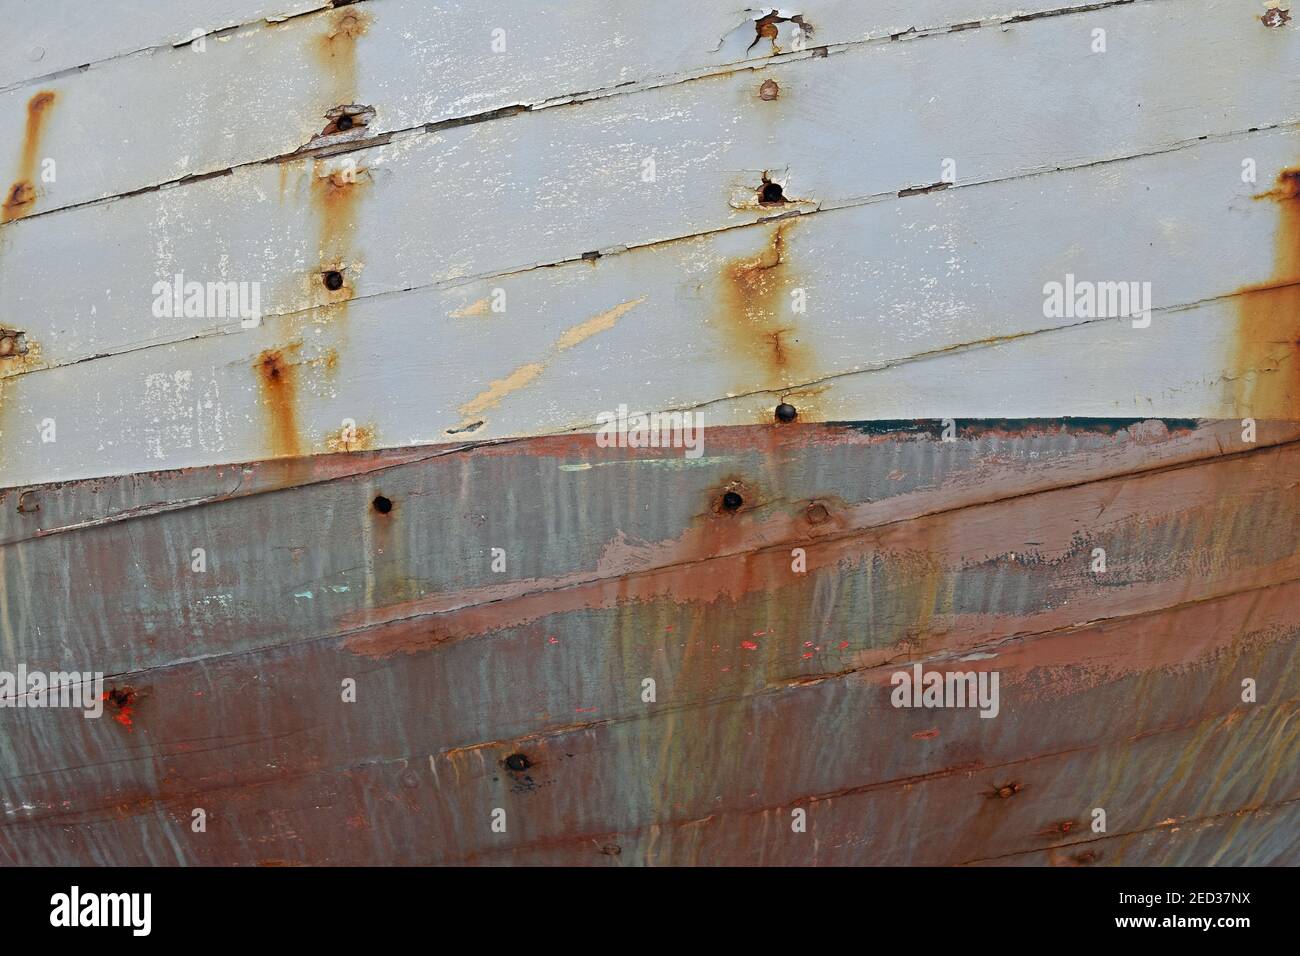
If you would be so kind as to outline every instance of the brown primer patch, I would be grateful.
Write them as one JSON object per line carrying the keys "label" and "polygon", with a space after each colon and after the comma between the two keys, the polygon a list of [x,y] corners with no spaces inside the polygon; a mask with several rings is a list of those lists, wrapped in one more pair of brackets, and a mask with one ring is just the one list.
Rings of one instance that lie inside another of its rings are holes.
{"label": "brown primer patch", "polygon": [[31,97],[28,103],[23,145],[16,179],[6,192],[0,222],[8,222],[21,218],[29,213],[36,199],[35,173],[40,141],[46,119],[57,97],[53,91],[39,91]]}
{"label": "brown primer patch", "polygon": [[252,365],[258,381],[267,430],[267,441],[271,457],[297,457],[303,455],[298,419],[298,367],[288,356],[300,348],[300,342],[285,347],[263,350]]}
{"label": "brown primer patch", "polygon": [[[311,277],[325,303],[344,303],[354,295],[349,268],[355,269],[353,234],[356,227],[356,210],[364,186],[371,179],[366,169],[349,167],[346,160],[330,163],[316,160],[311,179],[311,200],[317,214],[319,226],[319,274]],[[352,7],[345,7],[330,14],[323,32],[309,40],[310,54],[320,68],[325,102],[320,105],[323,114],[356,101],[358,71],[356,46],[359,38],[366,34],[372,21],[372,14]],[[336,290],[327,289],[320,276],[330,270],[342,272],[344,285]],[[341,306],[342,314],[346,317],[346,306]]]}
{"label": "brown primer patch", "polygon": [[1275,235],[1274,277],[1269,282],[1240,288],[1235,353],[1231,362],[1236,410],[1240,415],[1264,419],[1300,420],[1300,167],[1290,167],[1279,172],[1274,189],[1253,198],[1278,204],[1280,218]]}

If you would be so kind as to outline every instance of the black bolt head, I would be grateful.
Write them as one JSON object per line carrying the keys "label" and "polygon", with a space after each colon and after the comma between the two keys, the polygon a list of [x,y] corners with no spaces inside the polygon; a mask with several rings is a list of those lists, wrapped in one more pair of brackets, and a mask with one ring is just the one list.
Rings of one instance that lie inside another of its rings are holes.
{"label": "black bolt head", "polygon": [[323,278],[324,285],[331,291],[337,291],[343,287],[344,281],[342,274],[336,270],[331,270],[324,273]]}
{"label": "black bolt head", "polygon": [[743,504],[743,499],[741,495],[734,491],[728,491],[723,495],[722,502],[723,508],[729,511],[737,511]]}
{"label": "black bolt head", "polygon": [[775,415],[778,420],[786,423],[794,421],[797,417],[797,409],[792,405],[788,403],[782,402],[775,408]]}
{"label": "black bolt head", "polygon": [[531,766],[531,762],[526,755],[518,753],[507,756],[504,762],[506,767],[513,772],[522,772],[527,770]]}

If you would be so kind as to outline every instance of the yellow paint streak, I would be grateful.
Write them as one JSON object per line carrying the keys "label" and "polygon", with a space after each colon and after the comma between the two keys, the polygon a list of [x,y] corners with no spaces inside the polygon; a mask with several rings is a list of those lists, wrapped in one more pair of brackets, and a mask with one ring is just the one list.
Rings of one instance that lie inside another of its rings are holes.
{"label": "yellow paint streak", "polygon": [[620,304],[566,331],[556,343],[556,349],[562,351],[577,345],[594,335],[612,328],[621,317],[645,301],[645,296]]}
{"label": "yellow paint streak", "polygon": [[449,314],[453,318],[478,317],[488,314],[490,307],[490,301],[488,297],[483,297],[468,305]]}
{"label": "yellow paint streak", "polygon": [[460,407],[459,412],[467,418],[499,405],[506,396],[526,386],[544,371],[545,367],[542,363],[529,363],[516,369],[503,379],[493,380],[487,389]]}

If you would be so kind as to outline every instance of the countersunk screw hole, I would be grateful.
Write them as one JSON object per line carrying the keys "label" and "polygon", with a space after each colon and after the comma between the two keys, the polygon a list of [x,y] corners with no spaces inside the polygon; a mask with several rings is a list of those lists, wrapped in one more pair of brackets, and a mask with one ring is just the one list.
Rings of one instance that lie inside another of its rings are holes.
{"label": "countersunk screw hole", "polygon": [[722,505],[725,510],[733,512],[739,509],[743,504],[743,499],[741,495],[734,491],[727,491],[722,498]]}
{"label": "countersunk screw hole", "polygon": [[786,423],[794,421],[797,417],[797,410],[792,404],[782,402],[775,409],[776,418],[780,421]]}
{"label": "countersunk screw hole", "polygon": [[504,763],[507,768],[514,772],[523,772],[527,770],[532,766],[531,762],[526,755],[518,753],[509,755],[505,758]]}
{"label": "countersunk screw hole", "polygon": [[387,514],[392,510],[393,504],[391,500],[385,496],[379,495],[374,498],[372,504],[375,510],[382,514]]}
{"label": "countersunk screw hole", "polygon": [[342,273],[336,270],[331,270],[323,273],[323,280],[325,287],[331,291],[337,291],[343,287],[344,281]]}

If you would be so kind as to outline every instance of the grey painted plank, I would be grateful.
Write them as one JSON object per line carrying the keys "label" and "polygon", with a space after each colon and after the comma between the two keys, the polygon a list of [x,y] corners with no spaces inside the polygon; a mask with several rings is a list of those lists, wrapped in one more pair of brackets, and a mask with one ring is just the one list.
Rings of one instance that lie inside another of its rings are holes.
{"label": "grey painted plank", "polygon": [[[272,316],[344,298],[372,295],[577,257],[592,250],[643,244],[756,221],[773,213],[754,202],[764,169],[784,181],[799,210],[830,206],[939,180],[944,157],[955,158],[961,184],[1127,155],[1190,139],[1286,121],[1299,97],[1256,98],[1229,69],[1199,68],[1185,84],[1152,72],[1152,62],[1194,62],[1199,48],[1205,63],[1226,62],[1232,35],[1203,31],[1195,19],[1167,21],[1165,3],[1141,3],[1097,12],[1114,31],[1144,37],[1098,56],[1088,51],[1078,17],[1030,21],[1004,34],[987,28],[915,43],[896,43],[768,68],[787,92],[771,103],[757,99],[758,78],[747,72],[432,133],[420,133],[345,157],[239,169],[230,176],[12,224],[0,229],[0,314],[17,327],[32,326],[50,363],[193,335],[227,322],[153,318],[154,283],[182,273],[190,281],[260,282],[260,310]],[[1083,128],[1056,104],[1065,98],[1108,122]],[[1005,123],[970,122],[996,101],[1010,118]],[[327,294],[320,273],[341,267],[345,289]],[[641,182],[642,161],[655,157],[657,181]],[[1300,57],[1300,45],[1287,45],[1274,52]],[[114,256],[104,256],[104,236],[114,237]]]}
{"label": "grey painted plank", "polygon": [[[345,10],[325,11],[278,24],[256,23],[191,48],[169,48],[100,64],[46,86],[60,97],[56,114],[42,140],[43,151],[63,164],[58,181],[42,185],[38,209],[47,210],[292,152],[324,131],[329,109],[361,103],[376,111],[366,133],[374,135],[518,105],[534,105],[575,94],[612,90],[743,62],[760,62],[794,47],[795,23],[779,23],[777,39],[757,41],[754,19],[770,8],[728,2],[687,0],[612,5],[595,0],[533,5],[525,25],[493,0],[430,3],[423,0],[369,0]],[[852,0],[816,0],[801,8],[814,32],[804,44],[826,46],[986,19],[1082,6],[1085,0],[1029,0],[1021,4],[983,0],[856,2]],[[0,94],[0,129],[22,130],[31,86]],[[130,136],[98,135],[106,117],[148,116],[148,123],[129,124]],[[156,37],[166,24],[146,28],[137,13],[121,28]],[[224,24],[234,12],[218,9],[203,13],[203,23]],[[200,13],[191,5],[170,15],[186,24]],[[254,10],[267,5],[242,3],[242,23],[257,19]],[[307,10],[320,4],[303,0],[281,5]],[[88,30],[59,23],[54,29],[84,35]],[[96,141],[93,154],[84,148],[89,135]]]}
{"label": "grey painted plank", "polygon": [[329,0],[170,0],[142,3],[137,0],[101,0],[93,5],[72,0],[2,0],[0,14],[7,27],[0,36],[0,88],[147,49],[186,42],[198,31],[205,34],[261,19],[288,16],[323,7]]}
{"label": "grey painted plank", "polygon": [[[1300,418],[1300,399],[1267,341],[1272,331],[1242,322],[1244,304],[1267,293],[1220,298],[1247,284],[1300,281],[1300,265],[1278,253],[1287,236],[1278,203],[1254,199],[1300,151],[1297,132],[1273,130],[1117,163],[852,207],[455,287],[376,297],[266,322],[258,329],[198,338],[3,379],[1,485],[13,485],[326,451],[345,418],[366,427],[373,448],[590,428],[601,411],[704,406],[706,426],[768,422],[778,394],[790,397],[806,420],[1089,415]],[[176,335],[129,296],[114,296],[100,316],[81,316],[73,303],[41,313],[46,324],[29,328],[45,362],[68,361],[121,339]],[[1155,313],[1150,328],[1134,329],[1128,320],[1091,321],[1043,316],[1043,285],[1066,276],[1151,281]],[[258,358],[278,347],[292,372],[292,438],[268,410],[286,405],[286,395],[268,393]],[[749,291],[742,268],[770,254],[779,229],[783,273],[765,293]],[[139,275],[154,247],[120,249],[125,275]],[[370,241],[408,249],[413,224],[405,223]],[[1006,340],[909,363],[908,357],[1001,338]],[[808,313],[792,315],[788,296],[795,287],[807,291]],[[1241,183],[1241,156],[1257,161],[1259,183]],[[506,292],[507,311],[495,315],[488,304],[496,287]],[[42,442],[42,422],[56,420],[58,441]],[[398,274],[381,284],[402,284],[404,265],[383,261]],[[55,306],[68,287],[42,289]],[[1259,392],[1250,376],[1283,383]],[[20,225],[37,228],[59,221],[56,215]],[[255,254],[231,244],[224,253],[247,258]],[[105,216],[114,204],[75,214]],[[1026,334],[1076,324],[1049,335]]]}

